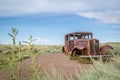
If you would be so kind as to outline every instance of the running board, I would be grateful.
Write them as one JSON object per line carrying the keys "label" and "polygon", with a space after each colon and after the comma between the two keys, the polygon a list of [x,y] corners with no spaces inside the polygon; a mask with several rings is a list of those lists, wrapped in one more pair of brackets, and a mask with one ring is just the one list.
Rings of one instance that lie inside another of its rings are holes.
{"label": "running board", "polygon": [[82,55],[78,57],[82,58],[109,58],[114,56],[112,55]]}

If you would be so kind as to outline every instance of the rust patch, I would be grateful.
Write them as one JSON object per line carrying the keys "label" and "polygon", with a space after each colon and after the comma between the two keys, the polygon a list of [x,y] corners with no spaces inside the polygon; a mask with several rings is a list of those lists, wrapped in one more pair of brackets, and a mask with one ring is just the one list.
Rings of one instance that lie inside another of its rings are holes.
{"label": "rust patch", "polygon": [[114,50],[112,46],[108,45],[103,45],[105,46],[100,47],[100,53],[104,55],[106,55],[106,54],[108,50]]}

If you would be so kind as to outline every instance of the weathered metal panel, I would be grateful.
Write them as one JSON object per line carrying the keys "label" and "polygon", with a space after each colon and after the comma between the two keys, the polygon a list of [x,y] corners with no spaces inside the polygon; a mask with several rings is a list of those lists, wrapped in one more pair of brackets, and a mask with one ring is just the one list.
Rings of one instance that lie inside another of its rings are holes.
{"label": "weathered metal panel", "polygon": [[76,52],[74,51],[75,49],[78,55],[78,51],[80,55],[98,55],[105,54],[107,49],[111,47],[109,46],[110,47],[105,46],[100,48],[100,51],[99,48],[99,40],[97,39],[93,39],[93,34],[90,32],[75,32],[67,34],[65,36],[65,43],[64,52],[67,53],[65,52],[69,53]]}
{"label": "weathered metal panel", "polygon": [[103,45],[105,46],[100,47],[100,53],[104,55],[106,55],[107,51],[112,50],[114,50],[112,46],[108,45]]}

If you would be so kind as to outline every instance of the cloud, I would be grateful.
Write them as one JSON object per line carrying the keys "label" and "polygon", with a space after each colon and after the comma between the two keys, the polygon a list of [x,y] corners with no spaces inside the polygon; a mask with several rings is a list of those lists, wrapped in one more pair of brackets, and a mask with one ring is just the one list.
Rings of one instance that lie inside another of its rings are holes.
{"label": "cloud", "polygon": [[81,16],[88,18],[92,18],[105,23],[120,23],[120,11],[108,11],[104,12],[79,12],[77,13],[80,17]]}
{"label": "cloud", "polygon": [[35,42],[47,42],[49,40],[45,39],[42,39],[38,37],[38,38],[35,39]]}
{"label": "cloud", "polygon": [[[33,40],[32,41],[34,44],[46,44],[47,41],[48,43],[48,40],[47,39],[43,39],[38,37]],[[21,42],[26,43],[30,42],[30,40],[25,40],[27,41],[23,41]]]}
{"label": "cloud", "polygon": [[77,11],[81,9],[84,9],[83,3],[77,0],[70,0],[72,1],[66,0],[11,0],[7,1],[5,0],[1,0],[0,3],[0,16],[7,16],[18,15],[29,14],[44,13],[67,13]]}
{"label": "cloud", "polygon": [[120,23],[120,0],[0,0],[0,15],[1,17],[6,16],[17,16],[21,15],[36,14],[47,13],[64,14],[73,14],[87,18],[93,18],[99,21],[106,23]]}
{"label": "cloud", "polygon": [[112,28],[114,28],[119,29],[120,27],[120,26],[112,26]]}
{"label": "cloud", "polygon": [[33,43],[36,44],[44,45],[48,44],[48,40],[46,39],[41,38],[37,37],[38,38],[35,38]]}
{"label": "cloud", "polygon": [[115,31],[111,30],[113,31],[108,31],[108,33],[113,34],[120,34],[120,31],[117,31],[113,30]]}

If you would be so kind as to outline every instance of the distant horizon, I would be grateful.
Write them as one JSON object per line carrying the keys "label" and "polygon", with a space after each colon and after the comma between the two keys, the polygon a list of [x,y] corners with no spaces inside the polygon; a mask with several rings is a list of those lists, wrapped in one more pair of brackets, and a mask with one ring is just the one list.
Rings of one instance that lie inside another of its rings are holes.
{"label": "distant horizon", "polygon": [[[65,44],[36,44],[32,43],[36,46],[63,46]],[[106,42],[102,43],[102,42],[99,44],[106,44],[115,43],[113,44],[117,43],[120,43],[120,42]],[[1,44],[0,42],[0,45],[14,45],[12,43],[10,44]],[[21,44],[27,46],[29,45],[27,44]],[[15,44],[18,45],[20,44]]]}

